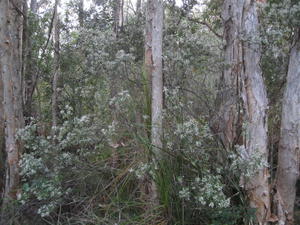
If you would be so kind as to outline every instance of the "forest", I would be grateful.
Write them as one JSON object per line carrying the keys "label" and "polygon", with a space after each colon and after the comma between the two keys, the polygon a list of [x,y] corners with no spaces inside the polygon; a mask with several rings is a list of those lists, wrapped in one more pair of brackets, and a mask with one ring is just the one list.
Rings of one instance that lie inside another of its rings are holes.
{"label": "forest", "polygon": [[0,0],[0,225],[300,225],[300,0]]}

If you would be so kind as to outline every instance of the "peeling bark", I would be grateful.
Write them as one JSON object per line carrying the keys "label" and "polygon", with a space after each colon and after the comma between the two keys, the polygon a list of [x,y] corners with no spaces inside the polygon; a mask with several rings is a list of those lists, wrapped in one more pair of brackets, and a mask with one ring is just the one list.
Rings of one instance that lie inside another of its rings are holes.
{"label": "peeling bark", "polygon": [[[259,35],[259,24],[255,1],[245,1],[244,6],[243,21],[244,33],[246,40],[243,40],[243,59],[244,65],[242,77],[243,82],[242,89],[242,95],[244,111],[244,119],[247,125],[246,127],[245,142],[244,141],[245,148],[250,156],[257,154],[262,158],[260,159],[268,163],[268,141],[267,132],[268,128],[267,121],[267,114],[268,104],[265,84],[262,76],[262,72],[260,67],[261,51],[260,41],[258,41]],[[259,224],[267,224],[271,216],[270,209],[270,199],[269,176],[269,172],[267,167],[263,168],[260,168],[258,172],[245,183],[245,188],[249,197],[250,205],[251,207],[256,209],[256,216]]]}
{"label": "peeling bark", "polygon": [[[151,161],[160,160],[162,157],[162,142],[163,130],[162,121],[163,99],[163,84],[162,61],[162,48],[163,26],[163,2],[160,0],[147,0],[146,16],[145,37],[145,57],[144,61],[145,83],[146,87],[145,92],[147,104],[147,113],[151,114],[151,118],[145,123],[150,125],[152,131],[147,132],[151,140],[153,157]],[[157,185],[152,178],[151,182],[146,176],[143,181],[147,181],[144,188],[142,189],[147,190],[149,200],[154,205],[159,205],[159,199]]]}
{"label": "peeling bark", "polygon": [[1,0],[0,5],[0,71],[3,84],[3,101],[5,125],[5,140],[6,162],[6,174],[5,181],[6,179],[3,204],[3,208],[7,207],[11,200],[16,199],[19,191],[19,158],[22,148],[21,144],[17,141],[16,136],[18,130],[23,127],[24,123],[23,118],[22,102],[21,79],[21,72],[22,68],[21,64],[22,54],[22,15],[21,15],[23,3],[21,0],[15,1],[12,5],[12,2],[7,0]]}
{"label": "peeling bark", "polygon": [[241,134],[241,114],[240,114],[242,106],[240,101],[241,89],[240,91],[241,81],[241,75],[243,71],[242,44],[240,38],[242,27],[242,21],[244,1],[238,0],[225,0],[223,6],[222,16],[224,28],[224,32],[223,37],[226,42],[224,49],[224,62],[225,66],[221,78],[219,90],[217,97],[216,104],[218,113],[213,124],[215,132],[218,134],[225,148],[230,149],[234,147],[239,141]]}
{"label": "peeling bark", "polygon": [[276,197],[278,220],[278,225],[290,225],[294,224],[294,206],[296,194],[296,182],[299,177],[300,131],[300,29],[299,27],[295,34],[294,43],[290,54],[290,58],[287,77],[287,82],[283,99],[281,126],[281,133],[278,156],[277,182],[276,185],[277,192]]}
{"label": "peeling bark", "polygon": [[[268,105],[265,85],[262,76],[262,72],[260,67],[261,49],[258,39],[259,35],[259,24],[255,0],[224,0],[222,17],[224,25],[224,38],[226,42],[224,51],[225,63],[225,67],[221,79],[220,90],[216,101],[219,106],[218,115],[215,119],[214,127],[226,149],[231,149],[237,146],[243,146],[246,151],[245,160],[251,160],[251,156],[259,154],[262,160],[267,162],[268,158],[267,139],[267,112]],[[256,217],[259,225],[267,224],[270,217],[270,193],[268,179],[269,177],[268,168],[259,168],[255,175],[247,179],[241,179],[249,199],[250,206],[256,210]]]}

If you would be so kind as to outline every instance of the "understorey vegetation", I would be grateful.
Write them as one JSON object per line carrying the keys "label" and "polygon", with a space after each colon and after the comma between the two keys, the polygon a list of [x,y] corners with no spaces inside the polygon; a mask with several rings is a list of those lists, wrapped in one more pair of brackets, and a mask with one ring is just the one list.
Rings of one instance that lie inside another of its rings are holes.
{"label": "understorey vegetation", "polygon": [[292,0],[164,0],[1,0],[0,5],[0,186],[1,202],[0,225],[264,225],[295,225],[300,223],[299,149],[300,141],[300,2]]}

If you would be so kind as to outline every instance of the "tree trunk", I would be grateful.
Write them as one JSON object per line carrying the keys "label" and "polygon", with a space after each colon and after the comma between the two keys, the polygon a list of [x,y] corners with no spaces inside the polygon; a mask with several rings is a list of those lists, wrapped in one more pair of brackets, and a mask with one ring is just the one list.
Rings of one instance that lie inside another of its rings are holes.
{"label": "tree trunk", "polygon": [[[3,86],[2,77],[0,77],[0,196],[4,196],[2,194],[4,190],[4,183],[5,166],[4,168],[5,162],[5,158],[4,154],[5,146],[5,141],[4,136],[5,138],[5,129],[4,118],[4,114],[3,95]],[[0,20],[2,19],[0,15]]]}
{"label": "tree trunk", "polygon": [[161,157],[162,142],[163,130],[162,121],[163,99],[163,83],[162,60],[162,48],[163,26],[163,4],[161,0],[154,0],[154,12],[152,32],[152,61],[153,59],[152,66],[153,70],[152,71],[152,107],[151,111],[152,117],[151,115],[152,121],[151,134],[152,144],[155,155],[158,159]]}
{"label": "tree trunk", "polygon": [[239,141],[241,133],[241,116],[240,114],[242,106],[240,101],[241,89],[240,91],[241,75],[243,71],[242,47],[241,41],[239,36],[242,30],[241,23],[243,14],[244,0],[225,0],[223,6],[222,16],[224,27],[224,39],[226,43],[224,50],[224,61],[225,67],[222,73],[219,90],[217,95],[216,104],[218,114],[217,115],[213,124],[215,132],[219,135],[221,141],[226,149],[232,149]]}
{"label": "tree trunk", "polygon": [[[0,25],[1,29],[0,36],[0,69],[3,86],[3,100],[4,106],[5,130],[6,167],[5,188],[3,202],[3,210],[7,207],[11,201],[17,198],[17,194],[19,191],[19,158],[21,151],[21,144],[17,141],[16,136],[18,130],[23,127],[24,123],[23,118],[22,102],[21,79],[22,37],[22,8],[23,4],[21,0],[15,1],[13,5],[11,1],[3,0],[0,3]],[[5,220],[10,215],[3,214],[2,220]]]}
{"label": "tree trunk", "polygon": [[152,45],[152,29],[153,31],[152,25],[154,14],[154,8],[153,1],[149,0],[147,1],[146,14],[145,35],[145,40],[144,71],[143,78],[145,97],[145,114],[149,117],[145,119],[146,131],[149,141],[151,138],[151,94],[152,76],[153,66]]}
{"label": "tree trunk", "polygon": [[124,22],[124,0],[115,0],[113,7],[114,7],[114,29],[116,37],[120,36],[119,35],[119,32],[122,31]]}
{"label": "tree trunk", "polygon": [[[224,37],[226,44],[224,52],[225,62],[226,65],[221,78],[221,89],[217,97],[217,104],[219,105],[218,116],[214,127],[226,149],[231,149],[236,146],[240,146],[245,149],[245,153],[242,154],[245,160],[250,160],[255,155],[259,155],[262,161],[268,161],[267,136],[267,117],[266,112],[268,105],[265,85],[262,76],[262,72],[260,67],[261,49],[260,45],[255,38],[259,36],[259,24],[255,0],[224,0],[222,17],[224,24]],[[248,196],[251,207],[256,209],[256,216],[257,220],[260,225],[267,224],[270,216],[270,193],[268,181],[269,175],[267,167],[258,169],[255,175],[247,179],[241,179]],[[247,126],[243,132],[243,125]]]}
{"label": "tree trunk", "polygon": [[30,4],[30,8],[33,13],[37,13],[38,7],[37,0],[31,0]]}
{"label": "tree trunk", "polygon": [[136,13],[139,17],[141,13],[141,0],[137,0],[136,3]]}
{"label": "tree trunk", "polygon": [[[259,23],[255,0],[250,1],[245,1],[244,6],[242,26],[243,25],[243,31],[247,39],[242,41],[244,66],[242,76],[243,83],[242,88],[242,95],[244,112],[244,122],[246,125],[246,131],[244,145],[249,156],[259,155],[264,162],[268,163],[268,138],[267,133],[268,129],[267,118],[267,114],[268,104],[266,90],[260,66],[261,52],[261,45],[257,40],[259,37]],[[246,181],[245,186],[249,199],[251,207],[257,209],[256,214],[257,220],[260,225],[267,224],[270,217],[270,199],[269,176],[268,168],[265,166],[259,169],[255,175],[251,177]]]}
{"label": "tree trunk", "polygon": [[[146,128],[146,133],[151,141],[152,147],[153,157],[151,160],[155,163],[161,159],[162,139],[163,132],[162,121],[162,112],[163,106],[162,102],[163,96],[162,50],[163,20],[163,3],[159,0],[147,0],[146,15],[145,38],[144,73],[143,71],[144,86],[144,93],[146,101],[145,114],[150,117],[145,120]],[[159,205],[159,199],[157,185],[154,180],[149,179],[149,176],[145,176],[141,183],[141,187],[146,196],[146,200],[150,201],[152,205]]]}
{"label": "tree trunk", "polygon": [[52,127],[57,127],[58,123],[58,119],[59,111],[58,101],[60,90],[60,83],[59,85],[60,79],[60,23],[59,19],[58,10],[59,0],[55,0],[55,6],[54,10],[55,10],[54,14],[53,29],[54,35],[53,33],[54,39],[53,41],[54,45],[54,71],[52,83]]}
{"label": "tree trunk", "polygon": [[22,70],[21,74],[22,78],[22,85],[23,83],[23,79],[26,72],[27,59],[28,51],[28,16],[28,9],[27,0],[23,0],[23,14],[26,15],[23,19],[23,30],[22,39],[23,37],[22,44],[22,48],[23,46],[22,53]]}
{"label": "tree trunk", "polygon": [[[154,10],[152,22],[152,66],[152,84],[151,91],[152,95],[151,110],[151,138],[152,150],[154,157],[154,163],[162,159],[162,151],[163,145],[162,141],[163,137],[163,123],[162,119],[163,107],[163,81],[162,58],[162,49],[163,27],[163,4],[162,0],[153,0],[153,4]],[[158,194],[154,184],[152,185],[153,189],[153,194],[152,198],[154,202],[158,202]]]}
{"label": "tree trunk", "polygon": [[78,14],[79,23],[80,27],[83,27],[84,25],[84,4],[83,0],[80,0],[78,6],[78,11],[79,9]]}
{"label": "tree trunk", "polygon": [[300,102],[299,98],[300,94],[300,29],[299,27],[295,34],[294,43],[290,55],[289,67],[288,68],[287,82],[283,99],[281,126],[281,135],[278,156],[277,183],[276,185],[277,191],[276,195],[279,225],[290,225],[294,224],[294,206],[296,194],[296,182],[299,177],[299,170],[300,126]]}

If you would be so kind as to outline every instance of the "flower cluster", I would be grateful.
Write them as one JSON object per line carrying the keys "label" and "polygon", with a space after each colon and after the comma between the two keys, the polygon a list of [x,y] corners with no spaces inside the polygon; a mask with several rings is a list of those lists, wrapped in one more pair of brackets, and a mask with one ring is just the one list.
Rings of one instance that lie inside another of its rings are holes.
{"label": "flower cluster", "polygon": [[243,177],[248,178],[253,176],[261,169],[265,168],[269,166],[267,160],[259,151],[253,151],[249,153],[245,147],[243,146],[236,146],[236,153],[231,154],[229,157],[232,161],[231,166],[232,171],[236,171],[242,175]]}
{"label": "flower cluster", "polygon": [[189,139],[194,136],[198,136],[199,134],[198,122],[193,118],[190,118],[188,121],[184,122],[181,124],[177,124],[177,129],[175,130],[175,134],[180,135],[178,136],[182,139],[186,139],[185,138]]}
{"label": "flower cluster", "polygon": [[62,112],[63,117],[66,119],[62,125],[52,128],[53,134],[45,137],[37,135],[37,126],[35,121],[28,125],[23,129],[18,132],[18,137],[23,141],[26,151],[22,156],[19,163],[20,167],[20,173],[22,177],[22,194],[17,197],[22,205],[34,200],[38,207],[37,212],[42,217],[47,216],[61,204],[71,191],[69,185],[64,182],[64,174],[66,170],[74,167],[78,161],[80,157],[84,156],[83,152],[89,152],[93,153],[91,146],[96,145],[102,137],[96,136],[95,133],[100,133],[99,129],[96,125],[91,123],[92,119],[87,115],[77,118],[72,118],[72,108],[67,106]]}
{"label": "flower cluster", "polygon": [[[183,186],[179,193],[179,197],[187,201],[192,201],[196,202],[199,206],[207,206],[211,208],[226,208],[230,206],[230,199],[226,197],[223,191],[223,185],[221,182],[221,177],[218,175],[212,175],[208,173],[201,178],[199,177],[194,178],[192,181],[188,182],[188,186]],[[178,181],[180,185],[184,185],[183,177],[178,177]]]}

